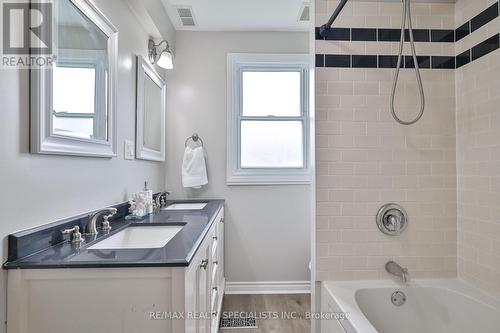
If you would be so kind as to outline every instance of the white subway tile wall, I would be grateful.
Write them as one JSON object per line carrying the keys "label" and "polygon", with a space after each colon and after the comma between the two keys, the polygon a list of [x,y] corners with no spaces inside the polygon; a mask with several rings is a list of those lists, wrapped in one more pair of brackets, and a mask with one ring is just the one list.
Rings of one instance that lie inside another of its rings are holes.
{"label": "white subway tile wall", "polygon": [[[457,123],[458,217],[458,262],[459,276],[500,298],[500,52],[497,50],[461,68],[456,71]],[[500,31],[500,18],[497,18],[474,32],[457,43],[457,51],[464,50],[493,35]],[[458,0],[456,4],[456,20],[459,25],[495,2],[490,0]]]}
{"label": "white subway tile wall", "polygon": [[[407,267],[412,277],[440,277],[457,276],[457,224],[455,90],[455,70],[422,70],[426,99],[426,112],[420,122],[410,127],[398,125],[392,118],[389,111],[390,93],[394,69],[316,68],[317,196],[317,280],[380,279],[389,277],[384,269],[385,262],[392,259]],[[396,28],[400,25],[401,3],[355,2],[348,3],[335,23],[336,27]],[[415,28],[432,28],[455,29],[454,4],[430,4],[416,3],[412,5]],[[320,41],[316,42],[316,53],[343,54],[397,54],[397,43]],[[408,211],[410,223],[404,234],[398,237],[385,236],[377,229],[375,216],[380,206],[389,202],[398,202]],[[397,92],[396,106],[401,117],[408,120],[418,112],[419,99],[414,70],[402,70]],[[455,55],[454,43],[417,43],[417,52],[429,55]],[[324,24],[337,5],[339,1],[316,0],[316,27]]]}

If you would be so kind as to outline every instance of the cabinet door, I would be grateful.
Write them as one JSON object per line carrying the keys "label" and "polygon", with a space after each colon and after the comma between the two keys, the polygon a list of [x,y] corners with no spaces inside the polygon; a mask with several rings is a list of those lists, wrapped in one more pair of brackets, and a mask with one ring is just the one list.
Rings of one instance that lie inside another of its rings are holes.
{"label": "cabinet door", "polygon": [[224,255],[224,210],[222,209],[219,213],[213,226],[212,247],[212,276],[211,280],[212,286],[211,290],[212,294],[211,299],[211,306],[213,317],[211,326],[212,326],[211,333],[217,333],[220,316],[220,308],[222,303],[224,286],[224,272],[223,267]]}
{"label": "cabinet door", "polygon": [[186,294],[185,307],[187,313],[185,333],[209,333],[207,314],[209,311],[210,294],[208,292],[209,284],[209,266],[210,242],[205,239],[200,246],[196,254],[186,272],[185,283]]}
{"label": "cabinet door", "polygon": [[210,330],[209,320],[208,316],[210,311],[209,307],[210,297],[211,297],[210,290],[210,280],[209,282],[210,275],[209,271],[210,249],[210,243],[204,245],[198,250],[201,251],[201,260],[197,267],[196,274],[196,295],[197,299],[196,303],[197,313],[200,317],[197,321],[197,333],[208,333]]}
{"label": "cabinet door", "polygon": [[225,245],[224,236],[224,210],[222,210],[220,219],[218,220],[217,237],[219,242],[218,253],[218,258],[217,260],[219,268],[218,286],[221,294],[218,296],[222,297],[224,278],[224,243]]}

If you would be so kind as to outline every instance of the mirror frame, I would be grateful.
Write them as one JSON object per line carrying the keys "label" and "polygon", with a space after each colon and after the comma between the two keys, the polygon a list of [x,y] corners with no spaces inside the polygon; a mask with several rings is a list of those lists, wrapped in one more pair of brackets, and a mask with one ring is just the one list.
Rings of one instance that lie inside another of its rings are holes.
{"label": "mirror frame", "polygon": [[161,89],[161,99],[160,112],[161,124],[165,124],[166,104],[166,85],[164,80],[156,71],[152,65],[143,57],[139,55],[137,58],[137,91],[136,120],[136,158],[138,159],[162,162],[165,161],[165,126],[161,126],[161,136],[160,134],[161,146],[160,151],[150,149],[144,146],[144,118],[145,114],[144,103],[144,90],[146,75]]}
{"label": "mirror frame", "polygon": [[53,72],[51,67],[36,69],[30,69],[30,152],[38,154],[68,155],[73,156],[107,157],[109,158],[117,156],[116,151],[117,147],[116,126],[116,85],[118,50],[118,30],[111,22],[96,6],[91,0],[69,0],[77,8],[108,37],[107,46],[108,65],[109,69],[108,84],[109,90],[107,104],[108,111],[107,120],[108,136],[107,140],[92,140],[59,135],[53,133],[52,128],[53,90]]}

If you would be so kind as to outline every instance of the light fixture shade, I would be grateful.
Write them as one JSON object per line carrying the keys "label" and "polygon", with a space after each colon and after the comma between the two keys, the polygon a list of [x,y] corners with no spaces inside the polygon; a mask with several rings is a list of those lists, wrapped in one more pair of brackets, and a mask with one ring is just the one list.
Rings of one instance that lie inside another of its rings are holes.
{"label": "light fixture shade", "polygon": [[173,69],[173,58],[172,54],[169,50],[165,50],[161,52],[156,62],[157,65],[163,68],[168,69]]}
{"label": "light fixture shade", "polygon": [[[149,58],[152,64],[155,64],[163,68],[168,69],[173,69],[173,55],[170,49],[168,41],[164,40],[157,44],[155,44],[153,40],[149,40],[148,45],[148,52]],[[161,50],[161,45],[165,44],[164,50]]]}

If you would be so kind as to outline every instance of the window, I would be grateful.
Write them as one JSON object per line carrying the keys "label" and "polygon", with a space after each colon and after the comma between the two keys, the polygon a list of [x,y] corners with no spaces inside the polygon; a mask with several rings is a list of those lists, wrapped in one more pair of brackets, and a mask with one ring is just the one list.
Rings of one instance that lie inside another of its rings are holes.
{"label": "window", "polygon": [[308,56],[294,54],[280,55],[230,54],[228,58],[228,142],[227,183],[235,185],[252,184],[292,184],[309,183],[311,179],[308,158],[308,139],[309,73]]}
{"label": "window", "polygon": [[100,140],[105,141],[108,137],[106,94],[107,74],[105,68],[105,54],[98,50],[62,49],[58,49],[58,58],[53,67],[52,74],[52,130],[53,134],[81,139]]}
{"label": "window", "polygon": [[[79,67],[59,66],[56,63],[53,68],[53,128],[54,134],[67,135],[86,139],[90,139],[94,137],[95,119],[95,83],[96,81],[95,68],[91,67]],[[68,85],[67,82],[74,82],[74,85]]]}

